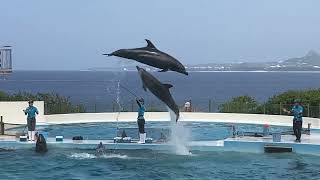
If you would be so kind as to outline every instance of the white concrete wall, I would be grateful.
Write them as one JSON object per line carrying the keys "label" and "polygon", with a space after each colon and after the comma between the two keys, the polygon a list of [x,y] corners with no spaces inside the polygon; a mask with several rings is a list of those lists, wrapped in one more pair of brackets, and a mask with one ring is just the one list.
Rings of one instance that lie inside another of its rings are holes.
{"label": "white concrete wall", "polygon": [[[269,115],[255,114],[248,114],[226,113],[208,113],[186,112],[181,112],[180,119],[179,121],[220,122],[229,123],[237,123],[260,124],[265,124],[287,126],[292,126],[292,116]],[[82,113],[66,114],[44,115],[44,101],[38,101],[33,104],[39,109],[39,114],[37,117],[37,124],[59,124],[82,123],[107,122],[135,122],[137,117],[137,112],[106,113]],[[17,124],[26,124],[26,117],[22,110],[28,106],[28,102],[0,102],[0,113],[4,118],[4,123]],[[146,121],[169,121],[170,117],[168,112],[146,112],[145,117]],[[312,128],[316,128],[320,129],[320,119],[314,118],[310,118],[304,117],[303,126],[307,127],[308,122],[312,124]]]}
{"label": "white concrete wall", "polygon": [[[120,122],[131,122],[136,121],[137,116],[137,112],[122,112],[120,113],[80,113],[68,114],[64,114],[46,115],[46,120],[48,124],[61,124],[78,123],[99,122],[116,122],[117,120]],[[166,112],[147,112],[149,113],[145,113],[145,118],[149,121],[168,121],[169,119],[169,114]]]}
{"label": "white concrete wall", "polygon": [[[3,116],[3,119],[4,123],[17,124],[26,124],[26,116],[23,111],[25,109],[28,107],[28,102],[26,101],[18,101],[12,102],[0,101],[0,116]],[[35,101],[34,104],[34,106],[38,108],[39,114],[36,118],[38,123],[45,123],[44,108],[44,102],[42,101]]]}

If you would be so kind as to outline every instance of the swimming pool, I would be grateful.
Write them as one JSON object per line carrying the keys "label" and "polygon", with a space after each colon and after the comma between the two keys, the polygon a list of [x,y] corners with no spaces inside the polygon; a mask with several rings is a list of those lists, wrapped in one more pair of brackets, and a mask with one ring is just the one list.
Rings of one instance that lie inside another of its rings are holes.
{"label": "swimming pool", "polygon": [[[319,179],[320,157],[291,154],[262,154],[246,153],[224,152],[192,152],[192,155],[183,156],[168,152],[161,152],[146,150],[112,150],[101,156],[96,156],[94,150],[67,149],[56,148],[50,149],[48,153],[43,155],[37,154],[31,149],[19,149],[15,151],[7,152],[0,152],[1,169],[0,174],[0,179],[115,179],[299,179],[303,178],[308,179]],[[86,139],[114,138],[117,128],[128,128],[128,133],[135,134],[136,123],[98,123],[96,124],[83,124],[65,125],[43,126],[42,129],[48,131],[50,136],[59,135],[63,135],[66,137],[71,137],[75,135],[81,135]],[[191,140],[222,139],[229,136],[231,128],[229,124],[219,123],[185,122],[184,125],[189,129]],[[146,127],[156,132],[148,132],[155,137],[158,131],[166,130],[170,127],[167,122],[148,122]],[[262,131],[262,126],[242,124],[244,125],[237,125],[237,130],[248,131]],[[271,131],[283,131],[290,130],[290,127],[271,127]]]}
{"label": "swimming pool", "polygon": [[[38,128],[49,133],[49,136],[63,135],[66,138],[71,138],[74,136],[82,135],[84,139],[113,139],[116,135],[119,128],[120,132],[124,129],[129,137],[130,136],[133,138],[138,138],[138,133],[137,126],[136,122],[122,122],[120,123],[100,123],[78,124],[60,125],[42,126]],[[232,128],[232,124],[221,123],[199,122],[180,122],[184,127],[186,132],[190,138],[189,140],[219,140],[227,138],[231,135]],[[147,136],[155,139],[159,138],[161,132],[168,135],[170,130],[170,122],[147,122],[146,126],[146,130]],[[263,132],[263,125],[243,124],[236,124],[236,130],[240,132]],[[289,127],[275,126],[270,126],[270,132],[288,131],[292,129]]]}

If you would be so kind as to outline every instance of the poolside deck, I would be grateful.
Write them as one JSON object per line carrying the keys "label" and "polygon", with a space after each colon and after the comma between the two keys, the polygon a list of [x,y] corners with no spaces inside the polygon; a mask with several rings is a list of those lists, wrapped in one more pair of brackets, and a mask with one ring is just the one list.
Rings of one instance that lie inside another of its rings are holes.
{"label": "poolside deck", "polygon": [[297,143],[293,140],[295,140],[295,136],[291,135],[282,135],[281,137],[281,141],[279,142],[273,142],[273,140],[271,136],[263,137],[243,137],[229,138],[224,140],[224,150],[228,151],[245,152],[262,153],[265,151],[264,147],[266,146],[270,147],[285,148],[292,148],[292,152],[299,154],[320,155],[320,134],[318,133],[314,133],[310,135],[302,135],[301,139],[301,143]]}
{"label": "poolside deck", "polygon": [[[295,137],[291,135],[281,135],[281,142],[273,142],[272,136],[262,137],[251,137],[243,136],[245,137],[228,138],[224,140],[212,141],[192,141],[187,144],[189,150],[196,151],[227,151],[240,152],[259,153],[263,153],[265,146],[281,148],[291,148],[293,153],[301,154],[316,155],[320,155],[320,134],[316,133],[311,134],[313,135],[303,135],[300,143],[294,142]],[[120,150],[146,149],[160,151],[173,151],[176,147],[175,145],[168,143],[136,144],[138,143],[113,143],[113,140],[90,140],[74,141],[70,139],[65,139],[61,142],[56,142],[54,138],[48,138],[47,143],[49,149],[54,148],[64,148],[91,149],[95,149],[100,142],[101,142],[105,145],[107,149],[122,149]],[[11,136],[5,138],[0,136],[0,149],[8,149],[35,148],[35,142],[21,142],[17,139]]]}

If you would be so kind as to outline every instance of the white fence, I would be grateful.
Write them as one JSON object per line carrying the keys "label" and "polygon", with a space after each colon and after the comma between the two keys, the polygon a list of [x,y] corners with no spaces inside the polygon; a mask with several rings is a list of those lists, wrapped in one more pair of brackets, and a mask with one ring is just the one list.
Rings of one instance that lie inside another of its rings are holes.
{"label": "white fence", "polygon": [[[227,113],[208,113],[186,112],[181,112],[180,121],[214,122],[235,123],[261,124],[265,124],[285,126],[292,126],[292,116],[273,115],[253,114]],[[38,108],[39,114],[37,117],[37,124],[59,124],[82,123],[109,122],[135,122],[137,117],[137,112],[106,113],[85,113],[63,114],[44,115],[44,101],[35,101],[34,106]],[[7,124],[26,124],[26,117],[22,111],[28,107],[28,102],[23,102],[0,102],[0,116],[3,116],[3,122]],[[146,121],[169,121],[170,119],[168,112],[146,112],[145,117]],[[320,119],[316,118],[312,118],[304,117],[303,126],[307,127],[308,123],[312,123],[311,128],[315,128],[320,129]]]}

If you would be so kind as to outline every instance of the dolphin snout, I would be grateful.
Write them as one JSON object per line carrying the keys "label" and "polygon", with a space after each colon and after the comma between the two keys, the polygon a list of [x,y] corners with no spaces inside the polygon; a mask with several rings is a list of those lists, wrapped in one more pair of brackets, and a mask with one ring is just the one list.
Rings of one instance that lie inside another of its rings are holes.
{"label": "dolphin snout", "polygon": [[112,56],[112,53],[108,53],[110,54],[103,54],[101,55]]}

